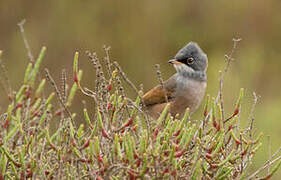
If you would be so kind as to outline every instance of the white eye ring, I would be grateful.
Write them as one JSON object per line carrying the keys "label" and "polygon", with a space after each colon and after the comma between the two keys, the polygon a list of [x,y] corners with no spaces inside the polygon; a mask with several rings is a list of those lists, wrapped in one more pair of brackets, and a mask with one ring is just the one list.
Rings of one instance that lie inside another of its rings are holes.
{"label": "white eye ring", "polygon": [[189,64],[193,64],[194,60],[195,59],[191,57],[187,59],[187,63]]}

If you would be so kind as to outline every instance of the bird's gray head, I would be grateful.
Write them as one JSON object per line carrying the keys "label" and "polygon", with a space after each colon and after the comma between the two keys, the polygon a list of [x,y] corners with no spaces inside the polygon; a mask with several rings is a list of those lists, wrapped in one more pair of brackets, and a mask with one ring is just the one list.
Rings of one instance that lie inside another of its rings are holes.
{"label": "bird's gray head", "polygon": [[170,60],[169,63],[172,63],[176,69],[178,73],[193,72],[206,72],[208,64],[208,60],[207,56],[201,49],[196,42],[189,42],[187,45],[180,50],[179,51],[176,55],[174,59]]}

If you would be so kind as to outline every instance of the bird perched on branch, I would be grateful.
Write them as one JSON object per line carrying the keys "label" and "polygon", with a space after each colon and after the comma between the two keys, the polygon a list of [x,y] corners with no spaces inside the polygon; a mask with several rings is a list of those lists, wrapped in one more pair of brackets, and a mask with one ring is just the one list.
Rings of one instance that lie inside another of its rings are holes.
{"label": "bird perched on branch", "polygon": [[146,110],[152,118],[157,119],[167,104],[170,103],[169,111],[174,117],[177,113],[181,118],[184,114],[186,109],[189,108],[190,112],[194,112],[199,106],[204,96],[207,83],[207,78],[206,73],[208,65],[208,60],[207,56],[195,42],[190,42],[185,46],[176,54],[174,59],[167,61],[172,64],[177,72],[171,77],[162,84],[155,87],[146,93],[143,97],[143,101],[146,107]]}

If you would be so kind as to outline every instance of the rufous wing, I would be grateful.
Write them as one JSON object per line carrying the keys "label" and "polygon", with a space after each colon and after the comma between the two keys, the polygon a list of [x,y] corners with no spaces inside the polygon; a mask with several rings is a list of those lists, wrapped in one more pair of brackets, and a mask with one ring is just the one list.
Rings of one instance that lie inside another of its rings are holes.
{"label": "rufous wing", "polygon": [[174,93],[176,86],[176,82],[173,76],[172,77],[163,83],[163,87],[160,85],[157,86],[152,89],[146,93],[143,97],[143,101],[146,106],[163,103],[166,102],[165,95],[167,96],[168,100],[172,99],[174,95]]}

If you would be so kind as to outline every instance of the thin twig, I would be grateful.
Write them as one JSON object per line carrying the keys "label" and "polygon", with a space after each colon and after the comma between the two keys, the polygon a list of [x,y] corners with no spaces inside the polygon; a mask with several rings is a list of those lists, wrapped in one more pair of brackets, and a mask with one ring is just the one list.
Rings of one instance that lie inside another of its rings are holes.
{"label": "thin twig", "polygon": [[[8,90],[5,85],[5,81],[1,78],[2,77],[1,72],[0,70],[0,84],[0,85],[4,92],[8,95],[9,94]],[[1,64],[1,59],[0,62]]]}
{"label": "thin twig", "polygon": [[[252,136],[253,134],[253,126],[255,118],[254,117],[254,112],[258,99],[258,97],[255,92],[253,92],[254,100],[253,104],[252,105],[250,113],[248,118],[249,124],[248,128],[245,130],[245,134],[249,133],[249,136],[250,140],[253,140]],[[247,166],[251,159],[251,154],[248,154],[247,157],[246,165],[244,166]],[[252,146],[250,146],[248,151],[250,152],[252,150]]]}
{"label": "thin twig", "polygon": [[18,25],[20,29],[21,34],[24,42],[25,47],[27,51],[27,54],[31,63],[35,62],[34,61],[34,56],[32,54],[31,49],[28,42],[24,31],[24,27],[23,27],[26,21],[24,18],[22,21],[18,23]]}
{"label": "thin twig", "polygon": [[222,76],[222,71],[219,71],[219,80],[220,84],[219,88],[220,86],[219,91],[219,95],[220,101],[221,111],[222,121],[224,118],[224,110],[223,95],[223,91],[222,93],[223,89],[223,85]]}
{"label": "thin twig", "polygon": [[119,62],[114,61],[116,62],[113,63],[115,67],[116,67],[120,74],[124,81],[125,80],[128,84],[135,92],[139,97],[139,91],[133,83],[129,80],[124,72],[118,63]]}
{"label": "thin twig", "polygon": [[103,47],[105,51],[106,55],[104,58],[106,63],[107,70],[109,78],[110,77],[111,77],[112,70],[111,69],[111,64],[109,56],[109,52],[111,47],[109,46],[104,45]]}
{"label": "thin twig", "polygon": [[[5,81],[1,78],[2,77],[1,73],[2,75],[2,71],[0,70],[0,85],[2,89],[3,87],[3,91],[4,90],[6,94],[10,94],[9,93],[5,85]],[[3,53],[0,49],[0,64],[2,64],[2,59],[1,61],[2,53]]]}
{"label": "thin twig", "polygon": [[67,95],[66,88],[66,80],[67,82],[66,72],[64,68],[62,71],[62,99],[65,104],[66,102]]}
{"label": "thin twig", "polygon": [[[108,105],[108,101],[107,94],[108,94],[107,85],[108,85],[107,80],[105,77],[103,69],[101,64],[98,58],[96,53],[91,53],[90,51],[86,51],[86,53],[89,58],[91,62],[94,66],[96,70],[95,90],[96,95],[97,105],[99,105],[99,110],[102,112],[106,111],[107,112],[102,114],[108,114],[108,110],[106,107],[107,103]],[[83,90],[82,88],[81,90]]]}
{"label": "thin twig", "polygon": [[[226,65],[223,73],[222,74],[221,79],[222,77],[221,81],[221,85],[223,89],[223,87],[224,81],[227,73],[229,69],[231,63],[234,59],[233,57],[234,53],[237,48],[238,43],[243,39],[239,38],[237,39],[233,38],[233,46],[230,53],[227,55],[225,55],[226,61]],[[216,104],[219,98],[219,93],[221,92],[219,92],[217,97],[216,100]]]}
{"label": "thin twig", "polygon": [[[124,80],[128,83],[135,92],[141,99],[142,103],[142,104],[145,108],[145,104],[142,97],[140,92],[133,83],[129,80],[124,72],[116,61],[113,63],[115,67],[116,67],[120,74],[123,79]],[[150,126],[151,127],[148,115],[146,115],[148,114],[144,115],[145,121],[146,121],[147,129],[150,130],[151,130]],[[148,131],[148,132],[150,136],[150,131]]]}
{"label": "thin twig", "polygon": [[[160,69],[160,65],[158,64],[156,64],[155,67],[158,79],[160,84],[162,88],[163,89],[164,89],[164,85],[163,80]],[[168,104],[168,99],[166,91],[164,91],[165,100]]]}
{"label": "thin twig", "polygon": [[[233,46],[230,53],[227,55],[225,55],[226,61],[226,65],[224,71],[221,75],[221,77],[220,84],[222,90],[223,88],[225,78],[230,66],[232,61],[234,60],[233,56],[238,44],[242,39],[240,38],[237,39],[233,38]],[[220,91],[219,91],[215,101],[215,103],[217,103],[220,97]],[[211,113],[212,112],[208,113],[211,114]]]}
{"label": "thin twig", "polygon": [[[66,83],[67,79],[66,76],[66,72],[64,68],[62,71],[62,75],[61,79],[62,83],[61,87],[62,85],[61,89],[62,95],[61,93],[63,103],[66,105],[67,94],[66,89]],[[64,111],[62,111],[61,116],[61,122],[59,123],[64,123],[65,118]],[[61,104],[61,109],[63,109],[62,105]],[[61,124],[60,125],[61,127]]]}
{"label": "thin twig", "polygon": [[255,177],[257,176],[255,175],[259,175],[258,174],[269,166],[270,166],[276,162],[277,161],[281,160],[281,156],[278,156],[277,158],[271,161],[268,160],[264,165],[251,175],[248,177],[247,176],[247,180],[249,180]]}
{"label": "thin twig", "polygon": [[257,93],[253,92],[254,100],[254,101],[251,108],[250,114],[248,118],[249,123],[250,121],[249,126],[247,130],[249,132],[249,136],[252,140],[252,133],[254,121],[255,120],[254,116],[254,112],[256,105],[258,101],[258,97],[259,98],[256,94]]}
{"label": "thin twig", "polygon": [[[268,159],[271,159],[271,139],[269,135],[268,138]],[[268,166],[268,173],[270,173],[270,166]]]}
{"label": "thin twig", "polygon": [[[12,90],[10,81],[8,75],[8,70],[7,72],[6,68],[1,59],[0,58],[0,75],[4,78],[0,78],[1,79],[3,79],[2,84],[5,89],[6,89],[6,93],[12,95]],[[1,51],[0,53],[2,53]],[[1,55],[0,57],[1,58]]]}
{"label": "thin twig", "polygon": [[229,69],[231,61],[235,60],[234,59],[233,56],[235,51],[236,51],[238,43],[243,39],[239,38],[236,38],[238,39],[233,38],[233,46],[229,55],[225,55],[225,56],[227,63],[225,67],[224,72],[222,78],[222,82],[224,82],[225,76]]}
{"label": "thin twig", "polygon": [[[235,51],[237,48],[238,43],[243,39],[239,38],[237,39],[233,38],[233,46],[231,52],[230,51],[229,55],[225,55],[227,61],[226,64],[224,71],[221,76],[221,80],[220,85],[221,83],[221,89],[223,88],[224,80],[227,73],[229,69],[231,62],[232,61],[234,60],[233,55]],[[211,115],[213,110],[211,109],[205,118],[201,123],[199,128],[197,129],[200,129],[205,123],[206,122],[208,121]],[[219,91],[215,101],[216,105],[217,104],[220,97],[220,91]],[[197,130],[195,134],[195,137],[197,137],[199,131]]]}
{"label": "thin twig", "polygon": [[137,106],[131,99],[127,98],[125,98],[129,101],[127,102],[130,102],[130,106],[131,105],[135,108],[141,113],[144,115],[146,115],[146,113]]}
{"label": "thin twig", "polygon": [[80,91],[85,95],[90,97],[94,99],[95,103],[98,104],[97,97],[96,98],[96,93],[91,90],[87,88],[85,88],[83,89],[80,85],[79,87]]}
{"label": "thin twig", "polygon": [[46,77],[47,79],[55,90],[55,91],[60,103],[64,109],[67,113],[73,124],[74,126],[75,124],[75,123],[72,117],[71,113],[64,103],[58,88],[54,80],[50,74],[47,68],[45,68]]}

